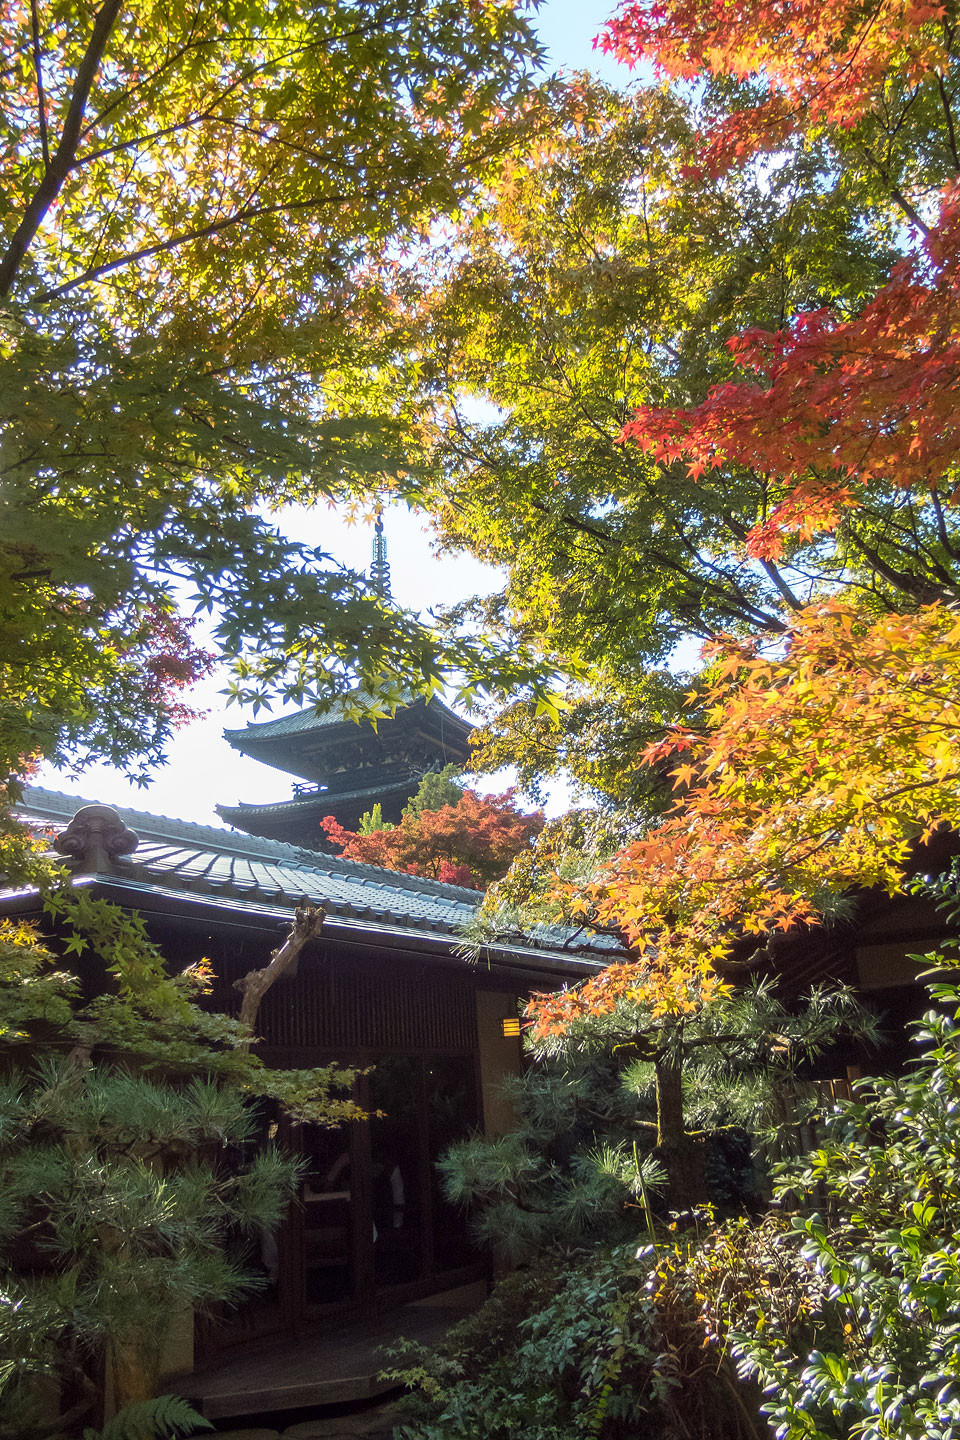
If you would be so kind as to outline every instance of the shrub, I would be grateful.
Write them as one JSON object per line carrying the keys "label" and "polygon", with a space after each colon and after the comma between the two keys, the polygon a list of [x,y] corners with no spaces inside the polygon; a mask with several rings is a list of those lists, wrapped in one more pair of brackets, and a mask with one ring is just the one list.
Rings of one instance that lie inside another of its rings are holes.
{"label": "shrub", "polygon": [[418,1387],[397,1434],[403,1440],[555,1440],[595,1437],[609,1440],[757,1440],[748,1404],[737,1394],[731,1367],[704,1348],[699,1305],[692,1285],[679,1264],[671,1277],[664,1271],[653,1283],[649,1248],[638,1252],[636,1243],[554,1258],[500,1282],[485,1308],[454,1331],[440,1354],[408,1352],[409,1367],[389,1374]]}
{"label": "shrub", "polygon": [[781,1440],[957,1440],[960,1424],[960,988],[940,983],[930,991],[943,1008],[929,1012],[916,1030],[925,1052],[905,1078],[862,1081],[853,1101],[840,1104],[825,1123],[822,1148],[786,1169],[777,1191],[782,1199],[819,1207],[788,1222],[770,1221],[757,1239],[730,1228],[692,1261],[714,1333],[726,1329],[742,1375],[760,1380],[767,1397],[763,1408]]}

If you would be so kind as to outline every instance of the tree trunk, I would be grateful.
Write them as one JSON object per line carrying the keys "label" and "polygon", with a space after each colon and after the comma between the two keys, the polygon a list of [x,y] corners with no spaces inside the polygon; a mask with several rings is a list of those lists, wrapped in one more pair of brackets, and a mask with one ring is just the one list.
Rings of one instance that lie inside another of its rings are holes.
{"label": "tree trunk", "polygon": [[704,1202],[707,1197],[700,1149],[686,1133],[684,1122],[681,1063],[672,1055],[660,1053],[655,1060],[657,1115],[657,1154],[667,1170],[668,1180],[667,1202],[672,1210],[684,1210]]}
{"label": "tree trunk", "polygon": [[[160,1346],[155,1337],[146,1338],[133,1332],[127,1337],[114,1339],[111,1344],[109,1357],[114,1409],[118,1412],[128,1405],[152,1398],[159,1393]],[[163,1316],[157,1316],[162,1329]]]}

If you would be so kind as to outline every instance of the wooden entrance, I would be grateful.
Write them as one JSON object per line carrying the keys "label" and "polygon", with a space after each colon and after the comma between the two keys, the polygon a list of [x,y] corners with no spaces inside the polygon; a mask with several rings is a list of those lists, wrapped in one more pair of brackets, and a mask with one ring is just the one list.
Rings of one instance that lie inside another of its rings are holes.
{"label": "wooden entrance", "polygon": [[201,1363],[235,1346],[316,1325],[373,1317],[413,1299],[480,1279],[487,1272],[484,1259],[471,1240],[465,1215],[444,1199],[435,1162],[451,1143],[467,1134],[479,1121],[474,1056],[397,1054],[378,1057],[355,1055],[349,1062],[372,1067],[361,1080],[358,1098],[372,1119],[330,1131],[309,1125],[285,1126],[282,1135],[268,1124],[263,1135],[302,1156],[305,1168],[299,1195],[278,1235],[251,1243],[248,1236],[237,1238],[237,1260],[258,1273],[262,1288],[237,1310],[199,1327]]}
{"label": "wooden entrance", "polygon": [[263,1288],[239,1309],[200,1329],[200,1361],[237,1345],[314,1326],[368,1318],[413,1299],[479,1279],[487,1264],[471,1242],[466,1217],[443,1198],[436,1162],[448,1146],[480,1124],[476,993],[469,977],[434,968],[405,965],[402,974],[384,964],[384,957],[325,955],[302,964],[298,976],[267,993],[260,1017],[265,1061],[302,1068],[336,1061],[365,1069],[356,1097],[370,1120],[330,1130],[266,1118],[260,1138],[302,1155],[305,1168],[298,1199],[276,1238],[253,1243],[238,1236],[238,1258],[259,1272]]}

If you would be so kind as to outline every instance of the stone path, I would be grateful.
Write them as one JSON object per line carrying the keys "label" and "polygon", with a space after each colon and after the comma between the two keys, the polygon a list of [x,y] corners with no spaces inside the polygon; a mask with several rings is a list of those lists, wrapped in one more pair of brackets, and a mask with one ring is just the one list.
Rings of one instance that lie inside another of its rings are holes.
{"label": "stone path", "polygon": [[[249,1440],[261,1418],[299,1409],[314,1411],[320,1406],[344,1406],[388,1394],[397,1387],[378,1378],[386,1362],[382,1350],[402,1337],[431,1346],[438,1344],[449,1328],[483,1301],[483,1285],[467,1287],[412,1303],[378,1318],[333,1331],[322,1331],[284,1340],[169,1382],[170,1389],[192,1403],[207,1419],[237,1428]],[[340,1432],[350,1440],[366,1440],[366,1432],[344,1429]],[[334,1440],[337,1430],[317,1431],[320,1440]],[[279,1432],[291,1440],[312,1440],[306,1435],[291,1435],[289,1429]],[[314,1425],[327,1424],[326,1420],[301,1422]],[[363,1412],[358,1410],[351,1423]]]}
{"label": "stone path", "polygon": [[358,1412],[298,1422],[281,1429],[263,1428],[240,1428],[216,1432],[209,1440],[389,1440],[397,1420],[395,1403],[388,1402]]}

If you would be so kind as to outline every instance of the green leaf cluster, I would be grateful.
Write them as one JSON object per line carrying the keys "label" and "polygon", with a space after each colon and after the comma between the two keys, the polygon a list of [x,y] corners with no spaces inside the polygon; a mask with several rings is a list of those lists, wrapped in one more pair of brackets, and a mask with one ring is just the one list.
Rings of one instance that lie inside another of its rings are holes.
{"label": "green leaf cluster", "polygon": [[101,1430],[84,1429],[83,1440],[178,1440],[182,1436],[189,1436],[214,1427],[185,1402],[174,1396],[163,1396],[126,1407]]}
{"label": "green leaf cluster", "polygon": [[400,1413],[409,1417],[396,1431],[401,1440],[472,1440],[480,1434],[493,1440],[572,1440],[576,1437],[621,1440],[650,1435],[669,1440],[745,1440],[749,1434],[714,1365],[695,1360],[696,1382],[692,1387],[682,1372],[677,1347],[698,1336],[695,1309],[681,1319],[664,1312],[651,1290],[649,1257],[632,1242],[618,1247],[597,1246],[575,1260],[559,1252],[500,1282],[478,1315],[453,1330],[437,1355],[413,1346],[394,1352],[398,1363],[388,1376],[419,1388]]}
{"label": "green leaf cluster", "polygon": [[[948,125],[935,94],[891,91],[870,122],[878,132],[868,138],[813,132],[774,153],[713,175],[699,160],[702,135],[755,97],[748,86],[706,79],[694,89],[641,87],[620,93],[580,75],[555,99],[554,142],[517,148],[444,251],[437,250],[430,279],[405,291],[417,357],[415,414],[428,417],[424,488],[450,549],[465,549],[507,572],[500,592],[455,608],[448,623],[498,626],[572,679],[559,724],[538,726],[531,707],[516,704],[493,720],[482,761],[493,766],[515,757],[526,782],[568,766],[584,787],[627,805],[647,802],[633,760],[650,730],[675,717],[678,703],[649,682],[681,645],[727,633],[778,636],[794,610],[820,596],[846,591],[883,611],[956,596],[958,543],[955,508],[935,497],[910,497],[891,475],[872,483],[833,537],[789,540],[782,562],[750,558],[744,540],[782,498],[778,477],[725,462],[702,474],[681,459],[662,460],[619,438],[636,405],[693,406],[737,373],[727,341],[752,328],[775,332],[804,311],[853,317],[887,280],[893,265],[916,247],[901,203],[919,210],[953,174]],[[943,81],[945,97],[956,89],[957,66]]]}
{"label": "green leaf cluster", "polygon": [[[5,1301],[0,1313],[4,1424],[21,1426],[9,1433],[30,1435],[39,1421],[33,1411],[39,1377],[67,1380],[95,1395],[96,1356],[135,1350],[147,1376],[157,1366],[168,1328],[178,1313],[238,1299],[258,1282],[245,1263],[227,1253],[226,1238],[240,1234],[251,1239],[276,1226],[296,1187],[298,1166],[269,1148],[252,1153],[256,1118],[237,1090],[200,1077],[179,1085],[155,1081],[114,1065],[84,1065],[71,1056],[44,1059],[29,1069],[7,1069],[0,1087],[0,1263]],[[227,1148],[247,1154],[243,1164],[225,1164]]]}
{"label": "green leaf cluster", "polygon": [[202,1006],[210,978],[203,964],[170,978],[138,918],[81,892],[50,890],[50,910],[84,957],[83,981],[63,965],[27,923],[0,921],[0,1269],[4,1302],[0,1307],[0,1434],[23,1440],[42,1433],[43,1378],[86,1396],[80,1415],[96,1401],[100,1359],[130,1352],[147,1385],[154,1383],[164,1336],[177,1315],[238,1300],[256,1284],[256,1238],[278,1226],[295,1191],[299,1166],[269,1143],[267,1118],[281,1105],[292,1118],[331,1126],[361,1114],[351,1095],[357,1072],[331,1065],[305,1070],[272,1070],[252,1050],[248,1028]]}
{"label": "green leaf cluster", "polygon": [[[839,1103],[822,1124],[820,1148],[783,1171],[778,1189],[784,1203],[800,1209],[777,1242],[791,1277],[789,1293],[738,1284],[744,1262],[713,1271],[709,1303],[716,1327],[725,1329],[742,1375],[758,1379],[765,1391],[764,1411],[782,1440],[949,1440],[960,1426],[960,1252],[960,990],[952,980],[929,986],[936,1005],[914,1030],[923,1052],[905,1076],[859,1082],[853,1101]],[[794,1320],[780,1314],[786,1299]]]}
{"label": "green leaf cluster", "polygon": [[446,648],[430,627],[384,602],[322,551],[286,538],[267,516],[290,501],[363,503],[384,486],[404,487],[412,451],[391,394],[393,360],[382,344],[392,275],[440,217],[449,214],[540,110],[531,72],[540,54],[527,21],[510,2],[484,0],[463,10],[447,0],[327,0],[310,8],[232,0],[225,6],[54,0],[10,15],[0,41],[4,87],[0,129],[0,773],[41,756],[60,762],[100,758],[144,776],[185,714],[174,694],[203,668],[177,612],[207,614],[217,652],[235,665],[228,693],[258,706],[273,698],[323,705],[338,688],[355,688],[370,713],[386,713],[406,695],[436,688],[440,671],[463,671],[480,680],[485,659],[507,684],[533,671],[490,637]]}

